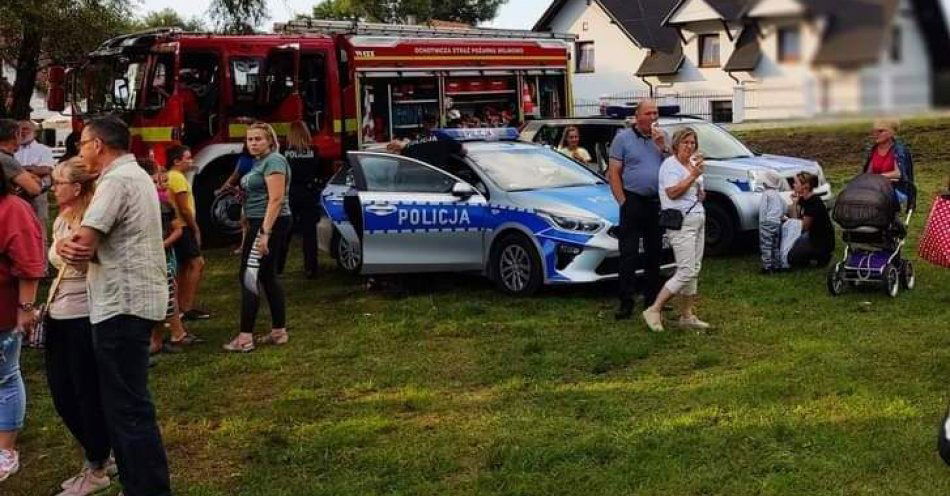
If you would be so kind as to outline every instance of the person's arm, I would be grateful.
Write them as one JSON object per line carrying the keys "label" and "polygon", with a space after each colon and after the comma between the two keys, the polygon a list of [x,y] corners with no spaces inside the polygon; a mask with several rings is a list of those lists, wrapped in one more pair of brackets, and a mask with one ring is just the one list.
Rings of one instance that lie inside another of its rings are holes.
{"label": "person's arm", "polygon": [[665,188],[665,192],[670,199],[677,199],[684,195],[692,186],[695,181],[702,174],[702,161],[696,167],[692,166],[688,167],[688,173],[683,179],[671,186]]}
{"label": "person's arm", "polygon": [[163,245],[165,249],[169,248],[181,238],[183,233],[183,228],[180,223],[174,222],[171,230],[168,235],[163,241]]}
{"label": "person's arm", "polygon": [[57,251],[61,258],[67,263],[71,265],[82,265],[89,262],[93,257],[98,246],[101,236],[100,232],[87,226],[83,226],[71,238],[60,241],[57,246]]}
{"label": "person's arm", "polygon": [[195,217],[195,212],[191,211],[188,201],[188,192],[186,191],[174,193],[174,199],[177,209],[181,216],[186,226],[190,227],[194,235],[199,246],[201,245],[201,233]]}
{"label": "person's arm", "polygon": [[262,255],[268,255],[268,243],[274,225],[282,207],[285,193],[286,183],[286,174],[282,173],[271,173],[265,177],[265,182],[267,189],[268,197],[268,201],[257,248]]}
{"label": "person's arm", "polygon": [[215,194],[219,194],[223,191],[233,189],[235,188],[239,180],[239,165],[235,165],[235,166],[231,174],[224,183],[219,189],[215,191]]}
{"label": "person's arm", "polygon": [[623,205],[626,200],[622,182],[622,176],[621,172],[622,168],[622,163],[619,159],[609,158],[608,174],[607,174],[612,194],[619,205]]}
{"label": "person's arm", "polygon": [[48,165],[33,165],[31,166],[24,166],[25,170],[30,173],[37,177],[45,177],[51,175],[52,167]]}
{"label": "person's arm", "polygon": [[25,170],[12,178],[12,182],[31,196],[36,196],[42,193],[42,186],[40,178]]}
{"label": "person's arm", "polygon": [[[26,304],[24,303],[34,304],[39,284],[39,279],[30,278],[32,279],[18,279],[18,304]],[[25,311],[18,306],[17,311],[17,327],[28,334],[31,332],[36,322],[36,312],[32,310]]]}

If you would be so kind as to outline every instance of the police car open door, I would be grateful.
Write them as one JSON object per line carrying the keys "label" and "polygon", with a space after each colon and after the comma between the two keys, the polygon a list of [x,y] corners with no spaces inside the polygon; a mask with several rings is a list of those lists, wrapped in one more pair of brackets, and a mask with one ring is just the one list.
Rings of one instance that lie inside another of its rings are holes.
{"label": "police car open door", "polygon": [[467,183],[445,172],[418,160],[389,154],[365,152],[349,152],[348,156],[356,174],[357,187],[348,194],[358,196],[362,219],[358,227],[362,249],[362,272],[366,274],[383,273],[482,270],[485,262],[485,230],[488,220],[487,202],[484,196]]}

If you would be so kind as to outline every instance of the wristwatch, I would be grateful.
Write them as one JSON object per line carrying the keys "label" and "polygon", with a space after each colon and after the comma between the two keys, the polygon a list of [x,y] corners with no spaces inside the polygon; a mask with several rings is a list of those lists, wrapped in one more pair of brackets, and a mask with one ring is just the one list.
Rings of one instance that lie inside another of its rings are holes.
{"label": "wristwatch", "polygon": [[33,302],[25,302],[21,303],[18,303],[17,308],[18,306],[18,309],[24,312],[29,312],[34,310],[35,306]]}

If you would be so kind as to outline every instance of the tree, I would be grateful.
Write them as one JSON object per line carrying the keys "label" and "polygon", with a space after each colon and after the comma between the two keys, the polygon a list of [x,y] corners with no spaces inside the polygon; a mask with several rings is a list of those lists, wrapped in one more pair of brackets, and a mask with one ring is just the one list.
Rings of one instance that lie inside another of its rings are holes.
{"label": "tree", "polygon": [[31,112],[29,103],[35,87],[38,73],[50,63],[61,63],[76,59],[94,48],[105,39],[125,31],[129,24],[127,19],[131,18],[129,0],[6,0],[0,4],[0,39],[4,40],[0,48],[0,56],[9,61],[15,61],[16,77],[12,90],[12,108],[0,110],[16,119],[28,119]]}
{"label": "tree", "polygon": [[207,31],[207,28],[202,20],[196,16],[189,19],[184,19],[176,12],[170,8],[165,8],[158,11],[152,11],[147,14],[139,21],[135,23],[135,27],[142,30],[151,28],[170,27],[179,27],[185,31],[194,32],[198,32]]}
{"label": "tree", "polygon": [[455,21],[473,25],[492,19],[497,15],[498,8],[508,0],[326,0],[313,7],[313,17],[319,19],[358,19],[376,22],[393,23],[402,23],[414,18],[416,22],[427,22],[433,20]]}
{"label": "tree", "polygon": [[266,4],[268,0],[212,0],[209,11],[210,16],[216,20],[216,28],[222,32],[240,34],[253,33],[269,16]]}

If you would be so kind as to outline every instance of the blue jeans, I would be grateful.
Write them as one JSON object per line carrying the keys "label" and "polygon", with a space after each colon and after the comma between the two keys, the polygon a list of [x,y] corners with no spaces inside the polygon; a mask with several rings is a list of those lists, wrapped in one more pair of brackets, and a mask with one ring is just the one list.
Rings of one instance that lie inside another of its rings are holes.
{"label": "blue jeans", "polygon": [[20,370],[19,360],[22,338],[22,334],[11,331],[0,332],[0,431],[17,431],[21,429],[24,421],[26,404],[26,393]]}
{"label": "blue jeans", "polygon": [[150,333],[156,322],[129,315],[120,315],[92,325],[93,348],[98,366],[103,411],[125,496],[166,496],[171,494],[169,483],[167,460],[156,419],[154,407],[148,389],[148,368]]}

